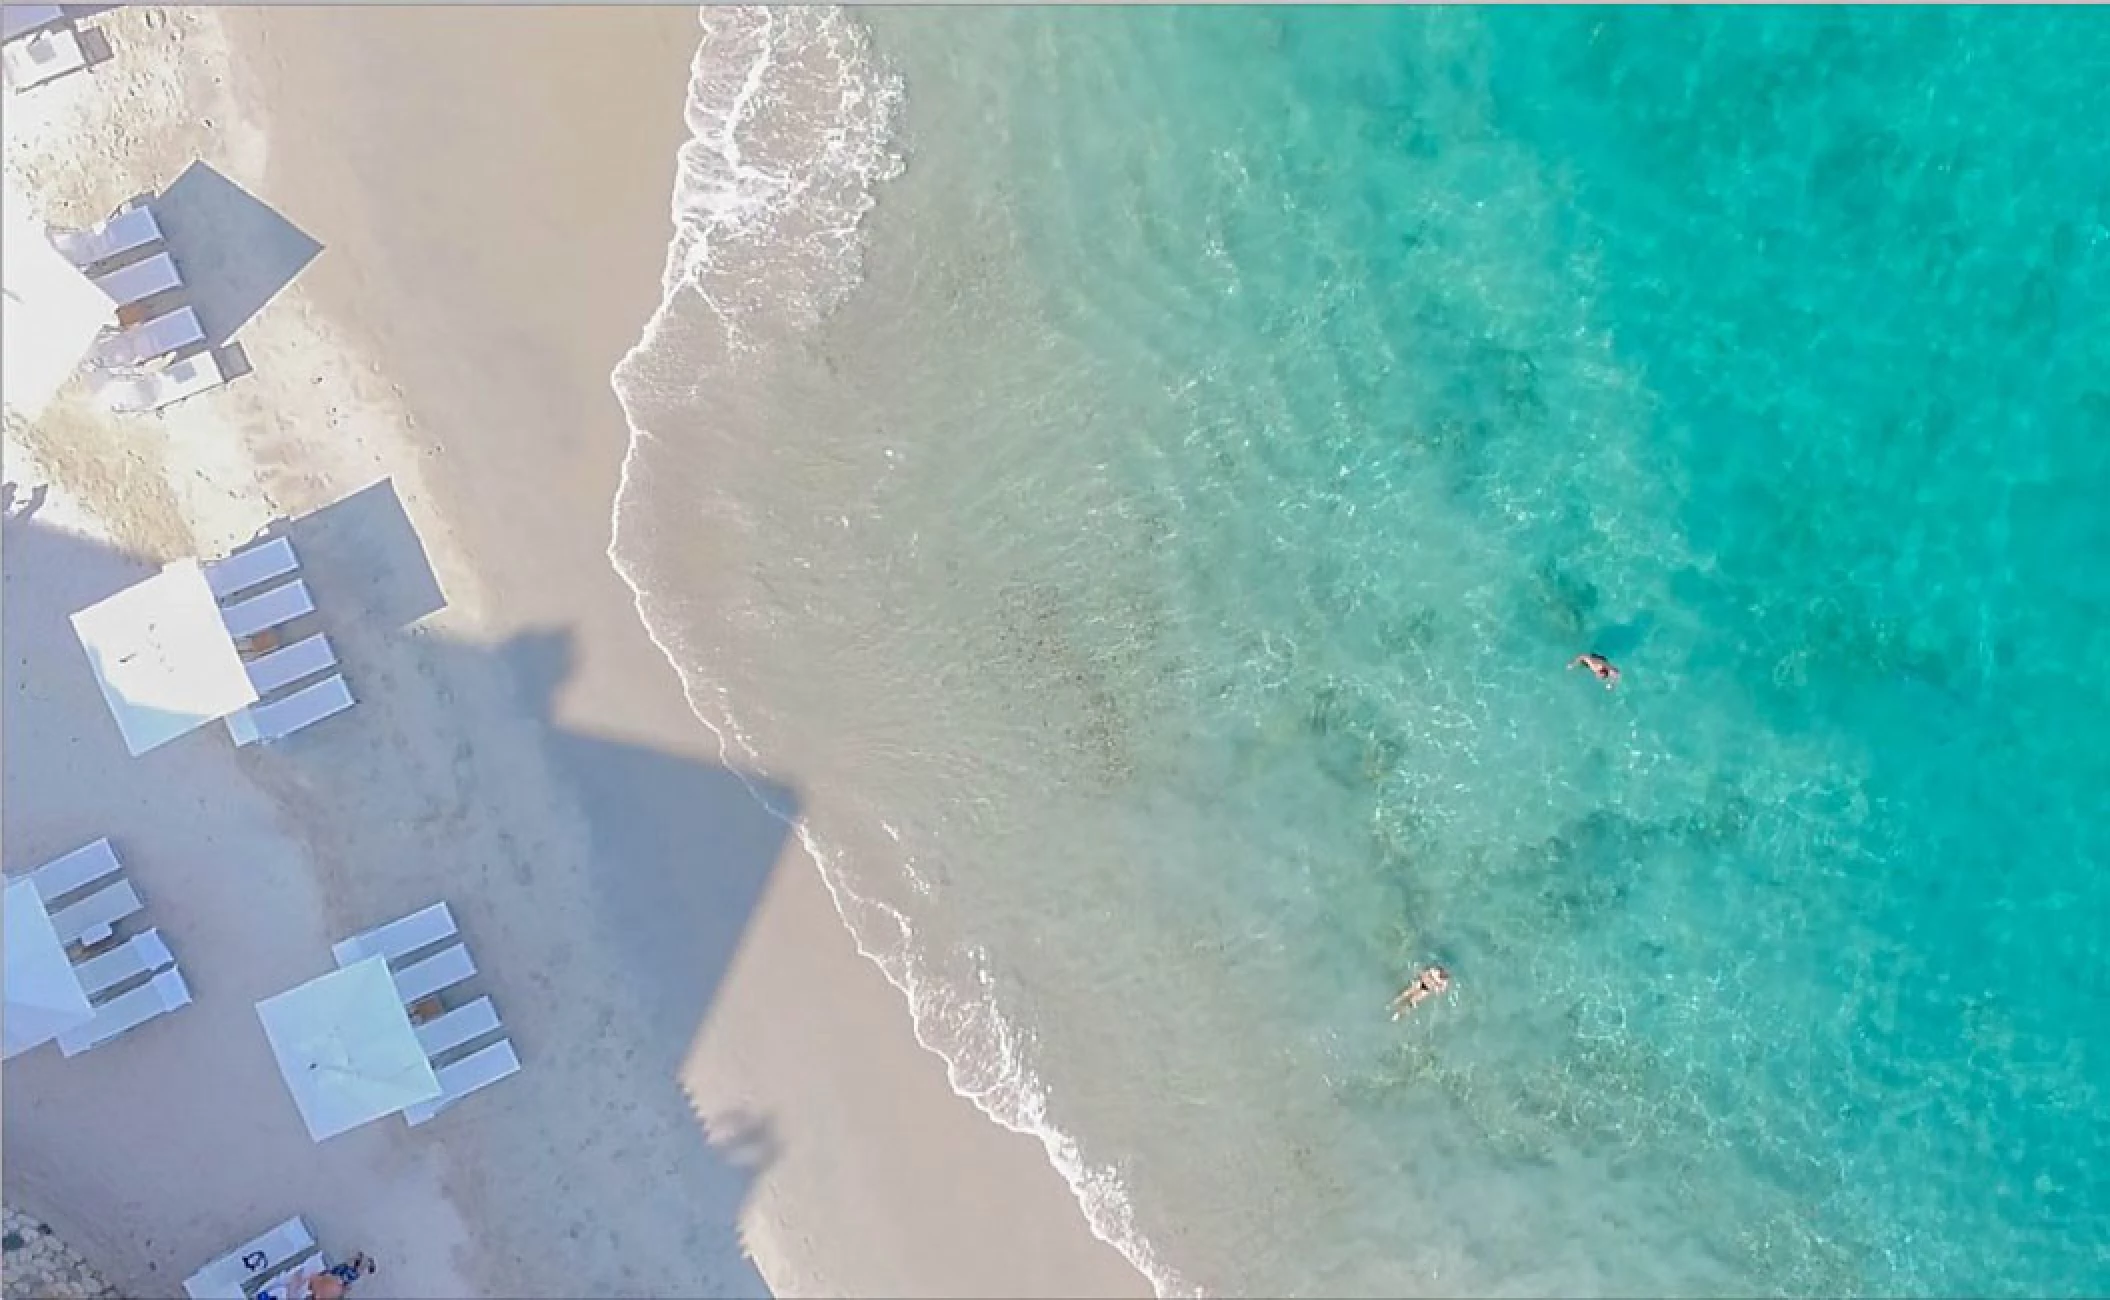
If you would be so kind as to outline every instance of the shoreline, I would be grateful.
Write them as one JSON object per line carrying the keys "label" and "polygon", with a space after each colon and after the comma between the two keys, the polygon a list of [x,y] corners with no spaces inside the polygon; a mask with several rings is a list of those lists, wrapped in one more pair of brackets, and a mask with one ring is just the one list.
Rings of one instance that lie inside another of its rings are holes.
{"label": "shoreline", "polygon": [[[454,1123],[359,1143],[373,1177],[417,1159],[462,1215],[461,1281],[436,1293],[555,1294],[582,1288],[693,1290],[947,1294],[1148,1294],[1142,1278],[1095,1236],[1036,1142],[996,1127],[949,1088],[943,1061],[916,1043],[901,997],[855,949],[814,865],[725,769],[606,557],[609,512],[628,431],[608,380],[655,305],[695,14],[673,11],[215,11],[232,55],[228,92],[263,139],[221,158],[179,130],[160,140],[158,187],[197,155],[289,217],[324,249],[243,333],[258,374],[178,410],[156,471],[190,537],[153,529],[155,547],[223,548],[272,512],[312,510],[385,474],[414,525],[449,607],[421,625],[344,638],[361,705],[311,747],[330,754],[335,792],[313,788],[321,769],[274,754],[237,761],[300,827],[330,934],[442,894],[456,904],[526,1068]],[[243,504],[200,516],[210,429],[235,407],[255,479]],[[373,362],[304,373],[314,351]],[[154,10],[111,16],[136,35]],[[137,476],[85,486],[122,492]],[[610,1079],[595,1051],[623,1062]]]}

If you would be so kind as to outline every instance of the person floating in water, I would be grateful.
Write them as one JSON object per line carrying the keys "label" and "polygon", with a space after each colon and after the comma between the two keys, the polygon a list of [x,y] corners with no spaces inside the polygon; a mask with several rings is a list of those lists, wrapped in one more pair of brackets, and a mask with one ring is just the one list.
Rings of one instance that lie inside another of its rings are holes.
{"label": "person floating in water", "polygon": [[1391,1017],[1395,1022],[1429,997],[1446,992],[1450,983],[1450,978],[1446,970],[1440,965],[1430,965],[1422,970],[1415,978],[1391,1003]]}
{"label": "person floating in water", "polygon": [[1610,690],[1615,688],[1620,678],[1620,670],[1602,655],[1594,652],[1584,652],[1571,661],[1569,668],[1580,666],[1585,667]]}

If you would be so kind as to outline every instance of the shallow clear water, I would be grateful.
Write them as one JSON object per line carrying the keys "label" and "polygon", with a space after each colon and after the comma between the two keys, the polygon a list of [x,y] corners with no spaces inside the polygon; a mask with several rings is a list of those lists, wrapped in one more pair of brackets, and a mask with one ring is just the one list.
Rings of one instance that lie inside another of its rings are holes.
{"label": "shallow clear water", "polygon": [[[665,308],[616,379],[638,429],[613,552],[703,714],[750,760],[800,785],[813,848],[861,942],[904,990],[963,1093],[1046,1141],[1094,1220],[1169,1292],[2095,1294],[2110,1288],[2110,1058],[2104,1008],[2110,645],[2110,189],[2110,28],[2058,11],[1053,11],[869,13],[706,14]],[[1395,1026],[1384,1005],[1426,960],[1450,966],[1458,991]],[[1613,694],[1563,665],[1590,647],[1627,673]]]}

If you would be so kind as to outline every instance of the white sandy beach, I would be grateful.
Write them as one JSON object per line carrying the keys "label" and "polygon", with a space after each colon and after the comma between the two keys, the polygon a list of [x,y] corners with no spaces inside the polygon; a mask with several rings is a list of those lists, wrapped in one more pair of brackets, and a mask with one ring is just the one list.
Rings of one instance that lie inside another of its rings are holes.
{"label": "white sandy beach", "polygon": [[[289,1214],[304,1213],[333,1252],[370,1251],[383,1265],[361,1295],[1145,1294],[1143,1279],[1093,1236],[1036,1142],[995,1127],[947,1088],[942,1062],[915,1045],[903,1001],[856,951],[798,843],[723,764],[604,556],[626,428],[607,379],[655,303],[695,14],[690,9],[125,10],[94,15],[115,57],[9,104],[6,168],[57,224],[88,224],[137,192],[168,192],[170,237],[210,330],[238,342],[254,373],[156,417],[104,416],[78,384],[33,424],[9,419],[6,479],[42,506],[5,526],[5,866],[16,873],[102,834],[113,838],[191,982],[195,1004],[70,1061],[48,1047],[10,1062],[3,1078],[6,1199],[49,1221],[131,1295],[168,1295],[201,1262]],[[128,759],[65,617],[178,555],[218,555],[286,516],[359,706],[284,745],[236,752],[216,728]],[[526,1069],[420,1130],[386,1119],[317,1146],[306,1135],[272,1062],[252,1004],[329,968],[329,941],[444,897],[454,908]]]}

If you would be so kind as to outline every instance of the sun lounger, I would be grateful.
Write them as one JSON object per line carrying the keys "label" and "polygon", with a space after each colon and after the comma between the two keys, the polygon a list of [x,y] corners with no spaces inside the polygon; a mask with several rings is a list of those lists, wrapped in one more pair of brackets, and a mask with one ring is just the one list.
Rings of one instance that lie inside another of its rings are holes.
{"label": "sun lounger", "polygon": [[0,8],[0,42],[11,42],[22,36],[59,22],[65,17],[62,7],[57,5],[41,4],[37,5],[7,5]]}
{"label": "sun lounger", "polygon": [[96,264],[126,255],[161,241],[162,233],[150,207],[143,205],[117,213],[98,226],[82,231],[53,231],[50,236],[54,246],[76,266],[85,271]]}
{"label": "sun lounger", "polygon": [[448,1053],[502,1028],[492,1000],[486,996],[444,1014],[432,1021],[417,1027],[417,1036],[428,1057],[436,1061]]}
{"label": "sun lounger", "polygon": [[447,904],[439,902],[400,919],[339,942],[333,946],[333,955],[339,967],[347,966],[371,956],[380,955],[394,962],[420,950],[455,937],[458,931]]}
{"label": "sun lounger", "polygon": [[139,976],[148,975],[174,964],[173,957],[156,929],[148,929],[112,951],[74,964],[74,972],[91,1001],[98,999]]}
{"label": "sun lounger", "polygon": [[237,551],[221,560],[201,566],[209,587],[216,599],[224,600],[241,591],[295,572],[298,567],[298,558],[288,538],[277,537]]}
{"label": "sun lounger", "polygon": [[208,351],[201,351],[171,363],[164,368],[143,373],[106,377],[101,387],[104,402],[111,411],[128,414],[156,411],[188,397],[222,386],[228,381],[216,356]]}
{"label": "sun lounger", "polygon": [[466,945],[456,944],[392,974],[399,998],[407,1006],[475,976],[475,968]]}
{"label": "sun lounger", "polygon": [[222,618],[231,636],[238,639],[251,637],[314,611],[315,607],[304,582],[297,580],[265,591],[222,609]]}
{"label": "sun lounger", "polygon": [[403,1111],[408,1124],[414,1126],[424,1123],[466,1096],[518,1072],[520,1064],[509,1040],[501,1040],[456,1062],[439,1068],[434,1072],[442,1088],[441,1096],[430,1101],[417,1103]]}
{"label": "sun lounger", "polygon": [[8,43],[0,53],[0,65],[4,65],[7,81],[17,93],[87,67],[87,58],[73,29],[62,27],[40,31],[24,40]]}
{"label": "sun lounger", "polygon": [[279,740],[349,708],[356,702],[343,676],[331,676],[276,700],[240,709],[225,718],[230,736],[238,746]]}
{"label": "sun lounger", "polygon": [[270,1279],[317,1254],[317,1242],[303,1219],[294,1217],[201,1267],[183,1285],[189,1300],[247,1300]]}
{"label": "sun lounger", "polygon": [[57,904],[60,899],[120,870],[121,865],[108,838],[99,839],[31,871],[29,877],[39,897],[48,907]]}
{"label": "sun lounger", "polygon": [[297,642],[284,646],[259,658],[247,661],[245,666],[251,682],[261,697],[268,696],[302,679],[316,675],[333,667],[336,661],[326,635],[316,634]]}
{"label": "sun lounger", "polygon": [[91,282],[109,298],[114,306],[121,308],[130,306],[167,291],[181,288],[183,283],[171,257],[164,252],[93,278]]}
{"label": "sun lounger", "polygon": [[191,995],[178,970],[172,967],[155,974],[151,980],[98,1006],[94,1018],[82,1025],[59,1036],[58,1040],[62,1054],[70,1057],[99,1046],[156,1017],[190,1004]]}
{"label": "sun lounger", "polygon": [[129,328],[103,337],[96,345],[91,354],[94,364],[106,368],[135,366],[204,342],[205,332],[192,308],[184,307]]}
{"label": "sun lounger", "polygon": [[92,946],[109,938],[116,922],[141,910],[143,905],[129,881],[119,879],[85,898],[52,914],[50,919],[61,943]]}

